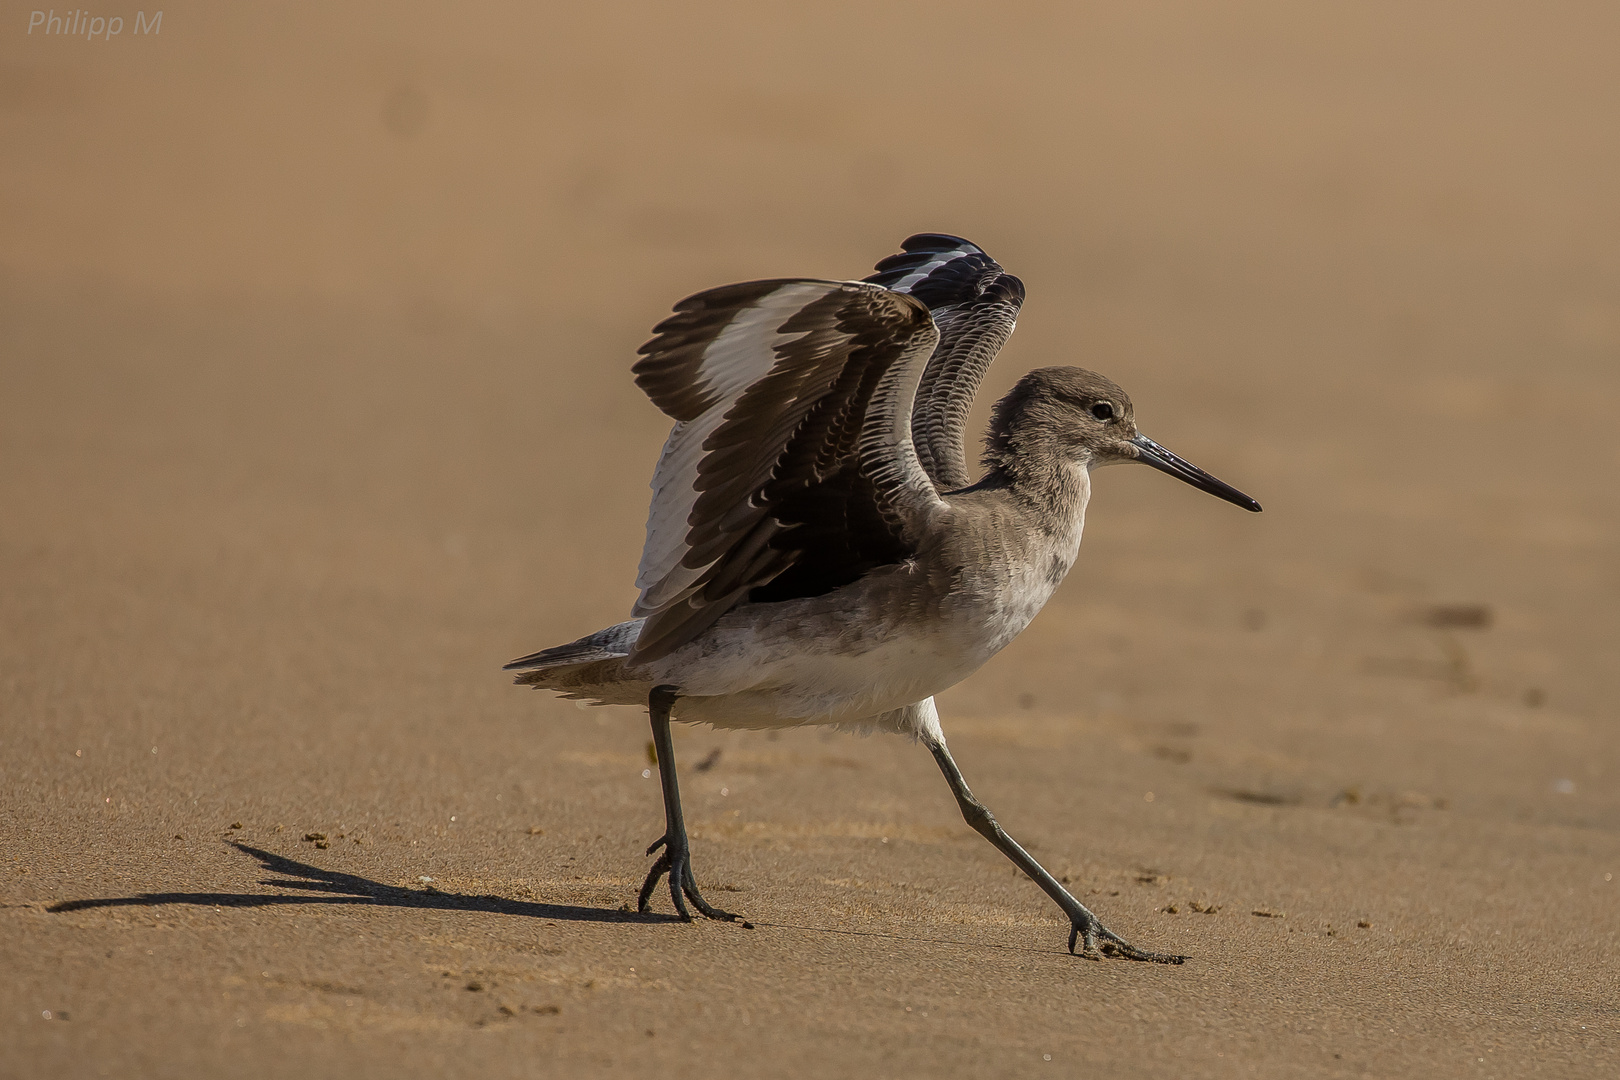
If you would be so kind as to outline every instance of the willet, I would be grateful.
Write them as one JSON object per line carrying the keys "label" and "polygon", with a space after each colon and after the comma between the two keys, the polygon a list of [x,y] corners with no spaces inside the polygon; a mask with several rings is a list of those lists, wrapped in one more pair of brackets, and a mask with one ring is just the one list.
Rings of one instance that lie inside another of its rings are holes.
{"label": "willet", "polygon": [[909,734],[931,750],[967,821],[1041,887],[1070,919],[1069,950],[1175,964],[1184,958],[1140,950],[1109,930],[1016,842],[973,795],[947,748],[932,696],[967,677],[1024,630],[1077,558],[1093,468],[1117,463],[1142,462],[1254,512],[1259,504],[1138,433],[1129,396],[1106,377],[1070,366],[1032,370],[994,407],[979,480],[968,475],[963,441],[967,415],[985,371],[1012,331],[1025,289],[980,248],[955,236],[919,234],[862,281],[780,279],[721,286],[682,300],[640,351],[635,382],[676,422],[659,458],[632,620],[508,663],[520,682],[598,704],[647,704],[663,791],[667,830],[646,852],[662,850],[638,894],[642,912],[664,873],[679,917],[690,921],[686,900],[709,919],[737,919],[702,898],[692,868],[670,733],[671,719],[737,729],[826,725]]}

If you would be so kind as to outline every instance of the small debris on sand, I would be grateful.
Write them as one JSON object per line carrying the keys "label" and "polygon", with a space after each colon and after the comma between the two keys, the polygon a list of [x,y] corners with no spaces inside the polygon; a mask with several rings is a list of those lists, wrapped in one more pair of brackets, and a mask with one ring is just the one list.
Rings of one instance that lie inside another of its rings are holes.
{"label": "small debris on sand", "polygon": [[1265,918],[1285,918],[1285,913],[1281,912],[1275,912],[1271,910],[1262,908],[1256,908],[1251,911],[1252,915]]}

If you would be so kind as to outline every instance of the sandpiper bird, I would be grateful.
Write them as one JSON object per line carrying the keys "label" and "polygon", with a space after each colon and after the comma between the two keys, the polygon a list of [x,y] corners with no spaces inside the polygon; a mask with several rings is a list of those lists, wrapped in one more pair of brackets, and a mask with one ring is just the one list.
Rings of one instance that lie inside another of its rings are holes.
{"label": "sandpiper bird", "polygon": [[638,894],[642,912],[665,873],[677,915],[690,921],[686,900],[709,919],[737,919],[707,903],[697,888],[681,809],[670,729],[672,719],[734,729],[825,725],[908,734],[929,747],[969,823],[1039,885],[1070,918],[1069,950],[1172,964],[1185,958],[1140,950],[1109,930],[1013,839],[971,792],[946,746],[933,696],[970,675],[1026,627],[1068,572],[1078,553],[1092,469],[1116,463],[1142,462],[1254,512],[1259,503],[1138,434],[1130,398],[1108,378],[1075,367],[1030,371],[995,407],[978,480],[966,471],[965,423],[983,374],[1013,329],[1025,289],[980,248],[956,236],[919,234],[862,281],[776,279],[721,286],[682,300],[640,351],[635,381],[675,423],[656,467],[634,619],[513,661],[519,682],[598,704],[648,704],[663,793],[667,829],[646,854],[663,849]]}

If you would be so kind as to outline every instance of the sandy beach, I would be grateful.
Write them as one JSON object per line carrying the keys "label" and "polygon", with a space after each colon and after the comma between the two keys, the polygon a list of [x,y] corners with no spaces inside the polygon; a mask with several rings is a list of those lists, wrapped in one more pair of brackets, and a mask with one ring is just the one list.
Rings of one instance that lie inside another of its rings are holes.
{"label": "sandy beach", "polygon": [[[45,35],[12,7],[0,34],[0,1077],[1612,1077],[1620,1056],[1620,278],[1619,10],[1608,4],[1171,4],[1060,7],[383,5],[164,8],[162,29],[115,36]],[[1124,937],[1191,958],[1177,968],[1070,957],[1059,911],[963,822],[927,751],[897,738],[676,729],[699,883],[754,928],[629,914],[663,818],[644,709],[587,709],[511,685],[501,663],[627,617],[655,459],[669,424],[630,380],[635,350],[676,299],[714,284],[767,276],[857,277],[923,229],[969,236],[1028,285],[1018,331],[990,373],[972,424],[1030,367],[1076,363],[1126,387],[1144,432],[1263,502],[1256,517],[1143,468],[1098,473],[1079,562],[1046,610],[1009,649],[938,702],[966,778],[1012,833]]]}

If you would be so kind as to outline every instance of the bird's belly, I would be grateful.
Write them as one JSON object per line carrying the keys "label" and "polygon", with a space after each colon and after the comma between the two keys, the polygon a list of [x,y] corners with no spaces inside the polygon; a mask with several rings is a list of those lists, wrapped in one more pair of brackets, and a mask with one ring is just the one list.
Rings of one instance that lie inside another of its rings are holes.
{"label": "bird's belly", "polygon": [[[725,727],[768,727],[849,722],[894,710],[935,695],[968,677],[1024,629],[1051,593],[1051,588],[1027,587],[1020,581],[981,599],[964,598],[925,618],[838,620],[837,613],[785,611],[751,621],[750,626],[718,626],[704,655],[696,664],[678,653],[671,657],[684,669],[677,682],[683,694],[675,716]],[[841,623],[844,632],[829,632],[828,622]]]}
{"label": "bird's belly", "polygon": [[[906,635],[875,643],[863,651],[808,650],[766,658],[756,657],[742,670],[711,673],[718,678],[697,679],[682,687],[685,692],[677,706],[676,717],[728,727],[766,727],[840,723],[887,712],[927,698],[968,676],[978,665],[924,637]],[[704,690],[720,691],[705,696]]]}

